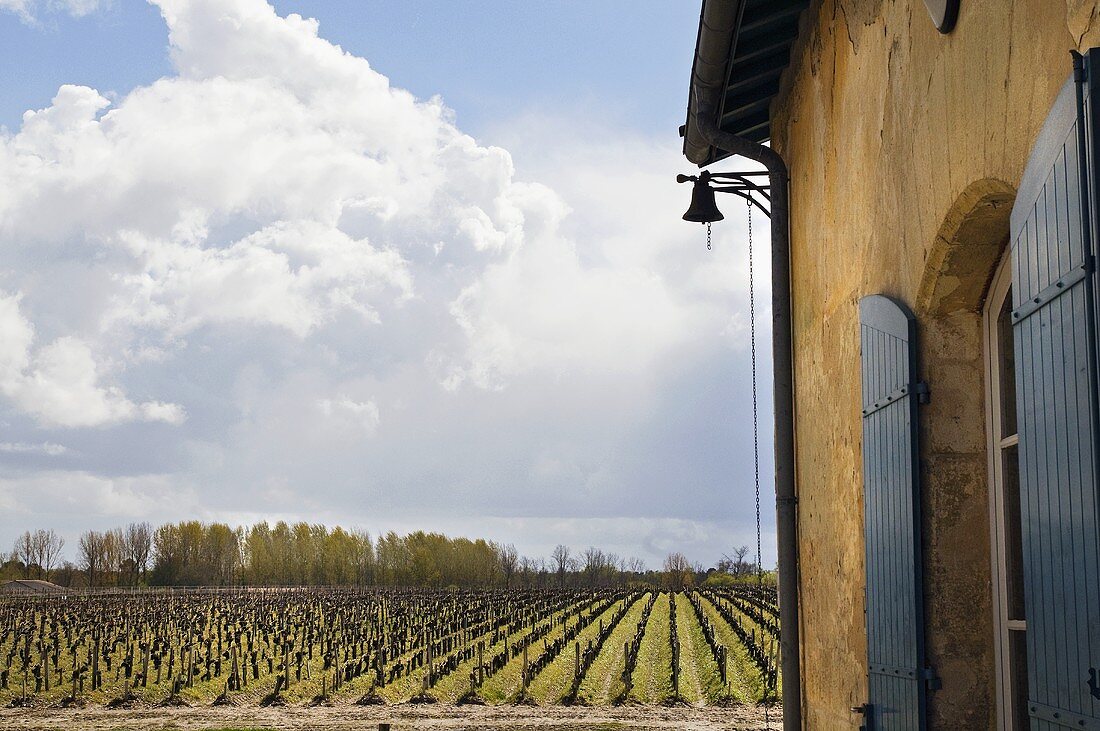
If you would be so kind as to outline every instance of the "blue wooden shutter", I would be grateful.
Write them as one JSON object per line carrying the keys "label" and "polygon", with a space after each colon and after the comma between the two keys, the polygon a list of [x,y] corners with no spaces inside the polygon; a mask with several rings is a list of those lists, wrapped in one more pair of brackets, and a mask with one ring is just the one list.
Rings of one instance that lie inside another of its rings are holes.
{"label": "blue wooden shutter", "polygon": [[1096,230],[1096,115],[1097,53],[1093,50],[1083,63],[1082,83],[1067,82],[1043,128],[1025,172],[1011,218],[1013,293],[1025,603],[1031,729],[1038,731],[1065,729],[1100,729],[1100,605],[1100,579],[1097,510],[1097,399],[1094,234]]}
{"label": "blue wooden shutter", "polygon": [[917,404],[924,387],[916,382],[916,322],[906,306],[880,294],[860,300],[863,431],[863,460],[869,703],[865,708],[867,726],[874,731],[925,729],[925,689],[922,581],[921,577],[920,502],[917,420]]}

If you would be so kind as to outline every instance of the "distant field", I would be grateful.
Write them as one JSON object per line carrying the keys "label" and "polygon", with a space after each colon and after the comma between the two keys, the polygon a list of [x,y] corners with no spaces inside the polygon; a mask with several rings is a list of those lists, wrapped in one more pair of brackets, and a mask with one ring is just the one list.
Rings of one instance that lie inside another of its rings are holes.
{"label": "distant field", "polygon": [[61,729],[68,731],[266,731],[376,731],[379,723],[390,723],[392,731],[760,731],[782,729],[781,717],[773,708],[768,719],[762,706],[710,707],[631,705],[600,707],[533,706],[467,706],[402,704],[394,706],[365,706],[347,705],[308,707],[207,706],[188,708],[179,707],[121,710],[109,710],[100,706],[81,709],[0,709],[0,728],[16,731],[35,731]]}
{"label": "distant field", "polygon": [[[746,706],[775,701],[778,682],[775,660],[779,629],[774,591],[764,587],[743,587],[675,593],[621,589],[428,592],[413,590],[307,589],[167,592],[0,600],[0,707],[26,706],[30,712],[0,716],[0,725],[18,718],[42,718],[49,708],[92,706],[135,710],[175,706],[273,707],[432,704],[440,708],[458,705],[617,706],[707,705]],[[69,719],[81,710],[56,711]]]}

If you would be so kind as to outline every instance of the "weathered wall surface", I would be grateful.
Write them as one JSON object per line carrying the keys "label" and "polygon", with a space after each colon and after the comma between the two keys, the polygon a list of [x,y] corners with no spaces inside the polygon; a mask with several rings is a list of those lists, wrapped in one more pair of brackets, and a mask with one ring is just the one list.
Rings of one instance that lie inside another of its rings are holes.
{"label": "weathered wall surface", "polygon": [[791,165],[794,309],[806,719],[812,729],[855,728],[859,721],[848,708],[866,702],[858,304],[863,295],[884,292],[910,303],[921,322],[923,370],[932,390],[932,404],[922,410],[925,485],[929,650],[945,686],[931,697],[934,728],[992,728],[994,699],[989,531],[980,310],[989,280],[1007,236],[1007,215],[1035,137],[1071,66],[1069,51],[1100,44],[1097,0],[963,0],[958,26],[948,37],[936,32],[921,0],[821,0],[809,13],[809,29],[795,53],[773,121],[774,143]]}

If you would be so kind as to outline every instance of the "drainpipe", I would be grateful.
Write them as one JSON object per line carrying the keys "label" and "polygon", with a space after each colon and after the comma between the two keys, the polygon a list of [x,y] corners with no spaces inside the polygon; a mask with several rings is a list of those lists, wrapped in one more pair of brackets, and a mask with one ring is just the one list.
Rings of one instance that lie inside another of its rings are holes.
{"label": "drainpipe", "polygon": [[780,643],[784,731],[802,731],[802,714],[799,637],[799,568],[798,564],[792,333],[791,312],[789,210],[789,175],[786,163],[773,149],[720,130],[717,122],[722,96],[726,83],[726,70],[743,8],[741,0],[705,0],[693,72],[687,146],[694,144],[697,157],[699,142],[760,163],[768,170],[770,187],[772,275],[775,477],[781,638]]}

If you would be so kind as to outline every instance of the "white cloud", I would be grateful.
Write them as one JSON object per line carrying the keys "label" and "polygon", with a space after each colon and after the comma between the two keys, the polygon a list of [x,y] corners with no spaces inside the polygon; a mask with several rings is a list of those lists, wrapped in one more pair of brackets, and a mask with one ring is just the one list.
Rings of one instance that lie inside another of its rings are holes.
{"label": "white cloud", "polygon": [[345,423],[373,436],[377,431],[380,421],[380,414],[377,404],[373,401],[359,402],[344,396],[338,399],[323,399],[318,401],[318,407],[324,416]]}
{"label": "white cloud", "polygon": [[81,17],[92,13],[109,4],[111,0],[48,0],[51,7],[63,10],[69,13],[75,17]]}
{"label": "white cloud", "polygon": [[11,12],[15,13],[25,18],[29,18],[29,14],[30,0],[0,0],[0,10]]}
{"label": "white cloud", "polygon": [[14,13],[27,22],[34,22],[36,15],[43,9],[53,12],[65,12],[75,17],[81,17],[88,15],[109,4],[110,0],[0,0],[0,10]]}
{"label": "white cloud", "polygon": [[50,456],[59,456],[67,453],[69,450],[63,445],[50,442],[31,444],[20,442],[15,443],[9,442],[0,442],[0,452],[11,454],[32,454]]}
{"label": "white cloud", "polygon": [[[19,491],[20,510],[50,517],[52,495],[64,495],[75,511],[104,499],[115,515],[234,517],[260,506],[317,520],[396,525],[412,510],[423,528],[454,519],[453,530],[468,532],[507,525],[477,522],[477,516],[560,516],[540,525],[546,536],[577,516],[610,521],[622,546],[634,539],[658,552],[672,539],[716,547],[723,531],[692,528],[728,496],[731,433],[744,421],[744,394],[731,356],[745,345],[729,322],[743,306],[744,273],[735,214],[715,232],[715,251],[705,252],[701,229],[679,221],[688,191],[672,182],[681,162],[674,139],[658,140],[531,115],[490,136],[510,148],[481,144],[461,131],[441,99],[418,100],[356,57],[320,37],[315,21],[278,15],[262,0],[155,0],[168,27],[175,73],[115,98],[85,86],[63,85],[46,108],[27,112],[19,129],[0,135],[0,285],[13,296],[0,296],[0,394],[15,415],[9,445],[48,443],[40,430],[65,427],[73,478],[57,472],[9,476],[0,490]],[[569,523],[569,541],[596,542],[603,523]],[[124,423],[162,421],[179,428],[152,430]],[[188,499],[174,503],[158,496],[176,490]]]}
{"label": "white cloud", "polygon": [[175,510],[193,510],[197,507],[194,491],[188,487],[183,487],[165,475],[148,475],[107,478],[81,471],[46,470],[34,475],[16,478],[0,476],[0,505],[17,515],[34,513],[38,508],[39,501],[48,501],[51,506],[51,517],[70,525],[85,527],[99,519],[115,521],[142,520],[149,518],[168,520]]}
{"label": "white cloud", "polygon": [[25,412],[32,415],[42,424],[63,427],[97,426],[135,420],[163,421],[174,424],[183,423],[184,410],[179,405],[154,402],[136,404],[128,399],[118,387],[101,385],[97,365],[87,344],[73,337],[65,336],[34,350],[35,335],[33,327],[20,313],[20,297],[0,293],[0,384],[0,392]]}

